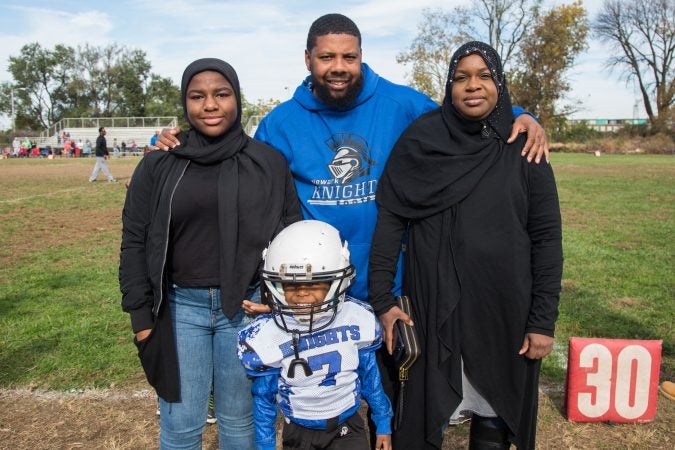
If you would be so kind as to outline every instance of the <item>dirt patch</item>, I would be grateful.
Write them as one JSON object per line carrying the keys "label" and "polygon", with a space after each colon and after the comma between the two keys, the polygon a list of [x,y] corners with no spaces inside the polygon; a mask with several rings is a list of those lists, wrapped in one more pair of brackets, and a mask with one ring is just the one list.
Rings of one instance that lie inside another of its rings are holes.
{"label": "dirt patch", "polygon": [[640,304],[640,299],[632,297],[623,297],[610,302],[611,307],[616,310],[622,310],[627,308],[631,308],[636,306]]}
{"label": "dirt patch", "polygon": [[[115,231],[121,229],[119,208],[112,210],[102,210],[86,211],[82,210],[46,211],[32,210],[30,215],[31,223],[29,231],[21,233],[14,233],[11,239],[4,244],[4,248],[0,255],[0,265],[12,265],[23,256],[35,250],[59,246],[67,246],[80,242],[94,239],[96,235],[106,231]],[[11,220],[13,215],[16,221],[24,220],[20,213],[12,213],[0,216],[0,222],[7,222]]]}
{"label": "dirt patch", "polygon": [[[0,449],[24,450],[59,449],[111,449],[116,450],[157,448],[158,420],[155,414],[155,396],[149,390],[127,391],[89,391],[70,393],[18,390],[0,391]],[[672,427],[675,416],[675,402],[660,396],[655,422],[638,424],[571,423],[565,420],[560,411],[563,393],[559,390],[541,394],[538,433],[538,449],[660,449],[673,448],[675,444]],[[447,450],[467,447],[468,423],[448,428],[443,448]],[[207,450],[217,450],[217,426],[208,425],[205,430],[203,448]]]}
{"label": "dirt patch", "polygon": [[[157,448],[158,426],[158,419],[155,413],[156,404],[155,396],[148,391],[123,392],[105,391],[95,391],[80,393],[31,392],[18,390],[0,392],[0,448],[20,450],[55,449],[148,449]],[[208,426],[204,438],[204,449],[217,449],[216,427]]]}

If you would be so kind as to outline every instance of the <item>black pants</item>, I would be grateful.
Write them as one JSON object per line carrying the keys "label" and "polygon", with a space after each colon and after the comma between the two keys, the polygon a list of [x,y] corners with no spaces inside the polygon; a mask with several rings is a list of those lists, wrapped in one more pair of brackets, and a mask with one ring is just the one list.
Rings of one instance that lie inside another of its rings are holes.
{"label": "black pants", "polygon": [[293,423],[284,423],[282,434],[283,450],[368,450],[368,443],[363,420],[358,412],[342,423],[330,430],[315,430],[303,427]]}

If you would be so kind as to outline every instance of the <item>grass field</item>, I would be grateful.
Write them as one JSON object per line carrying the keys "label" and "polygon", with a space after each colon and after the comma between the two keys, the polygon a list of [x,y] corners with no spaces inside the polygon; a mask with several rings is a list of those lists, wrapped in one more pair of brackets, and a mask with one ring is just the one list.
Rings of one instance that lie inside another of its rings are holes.
{"label": "grass field", "polygon": [[[124,186],[139,159],[131,158],[110,161],[111,170],[121,183],[87,182],[94,160],[0,160],[0,358],[0,388],[41,388],[55,390],[102,388],[131,389],[146,385],[135,352],[127,314],[121,312],[117,273]],[[558,183],[564,224],[565,271],[554,355],[545,360],[543,384],[561,387],[564,381],[568,336],[664,340],[661,379],[675,379],[675,162],[674,156],[624,155],[595,157],[585,154],[553,154],[552,159]]]}

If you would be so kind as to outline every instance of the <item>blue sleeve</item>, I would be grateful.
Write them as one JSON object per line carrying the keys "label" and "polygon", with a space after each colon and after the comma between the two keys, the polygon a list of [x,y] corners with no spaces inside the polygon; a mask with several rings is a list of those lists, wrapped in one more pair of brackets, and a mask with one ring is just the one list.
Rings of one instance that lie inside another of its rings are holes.
{"label": "blue sleeve", "polygon": [[538,121],[538,118],[533,114],[527,111],[523,108],[519,106],[512,106],[512,110],[514,118],[518,117],[518,116],[523,114],[527,114],[534,118],[534,119]]}
{"label": "blue sleeve", "polygon": [[269,140],[269,136],[267,132],[267,120],[263,119],[259,124],[254,135],[254,139],[265,143],[269,145],[271,145]]}
{"label": "blue sleeve", "polygon": [[361,381],[362,391],[362,396],[367,402],[371,410],[372,419],[376,426],[376,434],[391,434],[391,421],[393,413],[391,404],[383,389],[374,351],[364,349],[359,351],[359,364],[357,371],[359,377]]}
{"label": "blue sleeve", "polygon": [[277,414],[276,396],[278,383],[278,373],[254,377],[252,386],[253,404],[253,411],[255,431],[255,442],[257,450],[275,450],[276,446],[276,429],[275,425]]}

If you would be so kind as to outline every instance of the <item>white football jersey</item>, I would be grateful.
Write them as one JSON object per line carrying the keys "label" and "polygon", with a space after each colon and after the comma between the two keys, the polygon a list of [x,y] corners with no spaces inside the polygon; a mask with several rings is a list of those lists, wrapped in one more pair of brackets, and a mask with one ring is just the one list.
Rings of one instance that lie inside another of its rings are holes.
{"label": "white football jersey", "polygon": [[358,300],[347,297],[341,305],[332,324],[325,329],[301,336],[298,343],[299,357],[306,360],[313,373],[307,377],[301,365],[296,365],[294,378],[287,377],[291,361],[295,358],[291,335],[277,326],[271,315],[260,316],[240,332],[239,357],[249,375],[258,376],[272,372],[279,374],[277,401],[282,412],[288,417],[304,420],[318,420],[336,417],[361,402],[361,387],[357,372],[359,364],[359,350],[373,350],[381,345],[381,328],[369,305]]}

